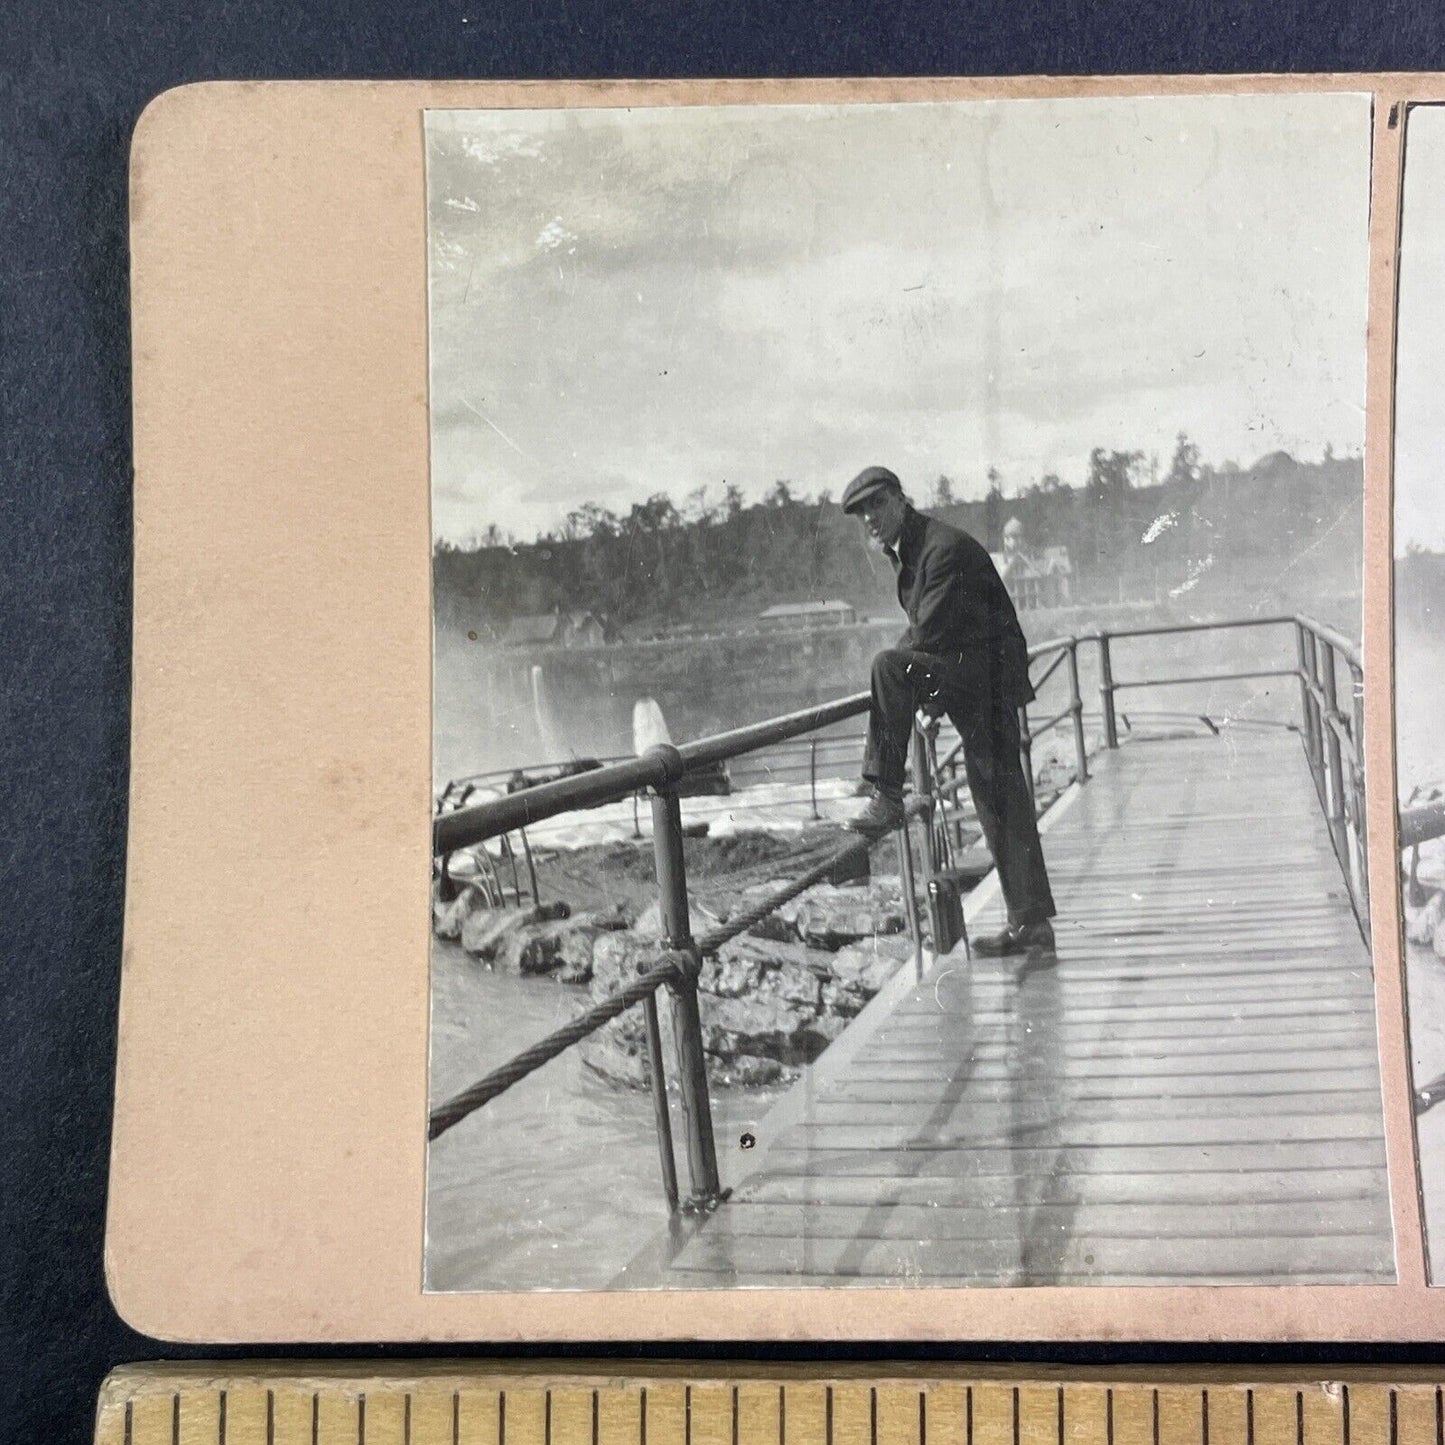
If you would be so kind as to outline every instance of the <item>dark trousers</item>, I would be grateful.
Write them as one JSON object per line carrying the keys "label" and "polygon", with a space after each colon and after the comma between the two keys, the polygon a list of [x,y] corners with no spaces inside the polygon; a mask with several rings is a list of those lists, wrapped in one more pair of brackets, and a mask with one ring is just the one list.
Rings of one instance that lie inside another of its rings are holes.
{"label": "dark trousers", "polygon": [[902,792],[915,711],[925,703],[946,713],[961,737],[967,778],[978,819],[998,873],[1011,925],[1021,925],[1050,919],[1056,912],[1048,878],[1031,795],[1023,769],[1017,704],[997,687],[988,668],[942,668],[930,654],[892,648],[876,655],[872,672],[872,695],[863,776],[884,792]]}

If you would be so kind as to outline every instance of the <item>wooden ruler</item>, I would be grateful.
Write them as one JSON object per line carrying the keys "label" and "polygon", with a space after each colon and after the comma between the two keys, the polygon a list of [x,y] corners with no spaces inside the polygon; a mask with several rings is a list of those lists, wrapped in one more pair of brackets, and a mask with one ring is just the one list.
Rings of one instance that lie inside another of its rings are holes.
{"label": "wooden ruler", "polygon": [[551,1371],[530,1363],[525,1371],[496,1366],[137,1366],[113,1372],[101,1390],[96,1445],[1445,1445],[1441,1385],[1445,1372],[1338,1372],[1104,1371],[925,1366],[842,1367],[650,1366],[640,1375],[624,1375],[569,1363]]}

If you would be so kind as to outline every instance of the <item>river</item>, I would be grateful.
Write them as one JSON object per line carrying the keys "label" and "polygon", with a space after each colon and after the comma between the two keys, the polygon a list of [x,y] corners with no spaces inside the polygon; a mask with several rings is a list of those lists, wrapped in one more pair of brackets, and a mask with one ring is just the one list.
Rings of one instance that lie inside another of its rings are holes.
{"label": "river", "polygon": [[[610,1088],[584,1067],[577,1051],[571,1049],[455,1127],[428,1150],[427,1289],[440,1290],[603,1289],[668,1223],[650,1095]],[[438,1102],[580,1012],[588,1004],[587,990],[487,969],[453,944],[436,942],[432,954],[433,1102]],[[717,1153],[739,1149],[741,1134],[755,1128],[775,1096],[767,1091],[713,1092]],[[673,1125],[681,1182],[686,1188],[686,1162],[676,1108]]]}

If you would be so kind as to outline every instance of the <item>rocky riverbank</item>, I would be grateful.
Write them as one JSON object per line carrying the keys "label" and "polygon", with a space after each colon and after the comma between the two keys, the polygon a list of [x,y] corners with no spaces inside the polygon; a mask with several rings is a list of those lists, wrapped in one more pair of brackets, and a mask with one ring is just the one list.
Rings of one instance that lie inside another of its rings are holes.
{"label": "rocky riverbank", "polygon": [[[709,1075],[718,1086],[784,1083],[819,1055],[911,954],[898,879],[885,876],[815,886],[706,959],[698,982]],[[601,1000],[654,962],[662,942],[650,847],[621,844],[568,852],[564,876],[546,875],[569,894],[535,906],[493,907],[483,887],[466,883],[454,899],[434,902],[433,923],[437,937],[458,941],[480,966],[551,977]],[[788,840],[764,833],[686,840],[695,934],[723,921],[778,885],[791,858],[835,840],[822,828],[813,836]],[[582,1056],[589,1069],[620,1086],[648,1086],[643,1011],[635,1007],[583,1043]],[[670,1030],[670,1009],[661,1008],[665,1036]]]}

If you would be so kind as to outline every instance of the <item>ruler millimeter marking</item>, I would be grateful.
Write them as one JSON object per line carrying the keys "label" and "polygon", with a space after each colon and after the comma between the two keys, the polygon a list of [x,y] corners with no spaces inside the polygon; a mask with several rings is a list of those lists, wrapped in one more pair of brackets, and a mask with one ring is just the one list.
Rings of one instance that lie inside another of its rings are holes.
{"label": "ruler millimeter marking", "polygon": [[865,1373],[799,1365],[794,1373],[663,1373],[634,1378],[560,1371],[554,1376],[436,1367],[418,1371],[318,1368],[253,1372],[156,1366],[118,1369],[101,1389],[95,1445],[1445,1445],[1445,1399],[1439,1379],[1410,1372],[1343,1372],[1335,1381],[1271,1371],[1261,1377],[1210,1378],[1201,1370],[1130,1378],[1125,1372],[942,1373]]}

